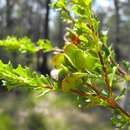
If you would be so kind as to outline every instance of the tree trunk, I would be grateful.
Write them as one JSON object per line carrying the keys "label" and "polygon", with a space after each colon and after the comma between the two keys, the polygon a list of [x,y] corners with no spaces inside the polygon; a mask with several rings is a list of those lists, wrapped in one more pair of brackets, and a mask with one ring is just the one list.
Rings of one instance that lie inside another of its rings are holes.
{"label": "tree trunk", "polygon": [[44,32],[43,37],[46,39],[50,38],[49,37],[49,20],[50,8],[49,4],[51,3],[51,0],[46,0],[46,11],[45,24]]}
{"label": "tree trunk", "polygon": [[10,34],[10,28],[12,27],[13,23],[12,16],[11,18],[13,5],[11,2],[11,0],[6,0],[6,27],[9,34]]}
{"label": "tree trunk", "polygon": [[115,26],[116,30],[115,28],[115,36],[116,34],[115,38],[115,42],[114,46],[115,52],[117,56],[116,55],[117,61],[120,61],[121,60],[121,56],[120,51],[118,46],[120,42],[120,18],[119,9],[120,11],[119,4],[119,0],[114,0],[115,12],[116,21]]}
{"label": "tree trunk", "polygon": [[[40,52],[38,52],[38,63],[37,61],[38,71],[39,71],[43,74],[49,74],[50,72],[47,66],[47,54]],[[51,3],[51,0],[46,0],[46,11],[45,22],[44,27],[43,38],[45,39],[49,39],[49,20],[50,8],[49,4]],[[42,61],[40,64],[41,59]]]}
{"label": "tree trunk", "polygon": [[59,17],[58,20],[59,24],[58,37],[58,41],[59,39],[58,43],[58,47],[61,48],[63,47],[64,43],[63,37],[64,33],[64,26],[61,20],[61,15],[59,13]]}

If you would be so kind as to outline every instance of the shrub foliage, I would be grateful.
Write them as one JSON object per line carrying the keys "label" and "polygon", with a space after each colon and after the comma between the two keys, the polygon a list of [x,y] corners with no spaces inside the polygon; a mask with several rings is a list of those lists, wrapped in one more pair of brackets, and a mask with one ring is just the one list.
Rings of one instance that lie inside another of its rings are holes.
{"label": "shrub foliage", "polygon": [[103,106],[111,108],[113,111],[113,115],[111,119],[114,125],[118,128],[123,128],[129,123],[130,119],[130,115],[125,109],[120,106],[120,102],[122,98],[122,95],[125,95],[125,88],[121,87],[118,94],[114,91],[114,87],[119,88],[119,83],[123,81],[128,82],[130,79],[128,72],[129,67],[127,62],[124,63],[124,69],[122,69],[115,59],[115,54],[110,44],[108,44],[106,31],[99,31],[100,22],[94,13],[91,8],[92,0],[59,0],[51,5],[60,12],[62,17],[63,22],[65,22],[66,26],[66,32],[63,37],[65,42],[63,49],[57,48],[53,48],[50,41],[41,39],[35,44],[27,37],[19,39],[12,37],[0,41],[0,45],[1,47],[12,51],[16,50],[22,53],[37,53],[38,51],[42,51],[45,53],[50,51],[54,53],[52,60],[54,68],[51,73],[51,76],[45,76],[33,71],[27,67],[22,67],[20,64],[17,68],[13,68],[12,63],[5,64],[0,60],[0,78],[3,82],[3,84],[7,86],[9,90],[18,87],[27,87],[41,94],[43,94],[49,91],[58,91],[75,94],[82,97],[86,98],[87,101],[89,101],[89,104]]}

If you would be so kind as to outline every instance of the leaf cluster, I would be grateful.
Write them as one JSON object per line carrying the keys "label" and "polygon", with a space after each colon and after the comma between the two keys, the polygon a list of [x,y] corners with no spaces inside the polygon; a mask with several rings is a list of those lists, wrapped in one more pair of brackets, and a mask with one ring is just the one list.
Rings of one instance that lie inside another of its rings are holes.
{"label": "leaf cluster", "polygon": [[[119,102],[121,99],[122,95],[126,95],[123,88],[119,93],[120,94],[115,93],[114,88],[122,81],[126,82],[130,80],[130,77],[128,73],[129,69],[129,65],[128,62],[124,62],[124,64],[126,71],[120,67],[120,66],[115,60],[115,55],[112,47],[107,44],[107,35],[99,31],[100,22],[98,20],[91,8],[92,0],[58,0],[51,5],[60,11],[62,16],[63,22],[65,22],[67,26],[65,35],[63,36],[65,43],[63,48],[59,49],[53,48],[48,40],[39,40],[35,45],[28,37],[18,39],[14,37],[9,37],[4,40],[0,40],[0,46],[6,48],[10,50],[17,50],[21,52],[26,52],[35,53],[41,50],[45,52],[51,51],[55,52],[53,56],[52,61],[54,68],[55,69],[51,72],[51,76],[44,76],[30,70],[30,68],[25,68],[20,65],[15,69],[11,64],[4,64],[1,60],[0,65],[0,79],[4,81],[3,83],[10,89],[14,88],[18,86],[31,88],[34,90],[39,90],[44,93],[47,90],[59,91],[76,94],[78,96],[87,98],[86,106],[88,104],[92,106],[96,105],[108,107],[112,108],[115,113],[113,117],[116,115],[121,115],[121,120],[116,121],[119,123],[120,121],[122,129],[128,122],[130,118],[130,114],[120,106]],[[116,123],[115,118],[112,118],[112,122]],[[118,113],[115,112],[118,111]]]}

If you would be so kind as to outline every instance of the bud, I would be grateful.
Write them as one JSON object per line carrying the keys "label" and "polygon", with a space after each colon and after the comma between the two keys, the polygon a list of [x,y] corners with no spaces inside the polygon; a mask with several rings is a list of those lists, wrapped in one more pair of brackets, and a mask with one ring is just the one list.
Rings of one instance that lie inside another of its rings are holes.
{"label": "bud", "polygon": [[58,81],[59,75],[59,70],[58,69],[55,69],[51,70],[50,74],[52,78]]}
{"label": "bud", "polygon": [[80,39],[78,35],[72,35],[71,39],[73,44],[78,45],[80,44]]}

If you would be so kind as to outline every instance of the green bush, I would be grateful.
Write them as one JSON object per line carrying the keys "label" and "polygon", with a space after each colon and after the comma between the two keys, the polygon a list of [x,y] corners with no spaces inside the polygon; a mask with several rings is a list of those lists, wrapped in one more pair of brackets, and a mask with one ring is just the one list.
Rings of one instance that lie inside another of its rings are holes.
{"label": "green bush", "polygon": [[12,130],[17,130],[14,128],[16,128],[12,119],[8,114],[2,113],[0,115],[0,129],[3,130],[7,130],[11,129]]}

